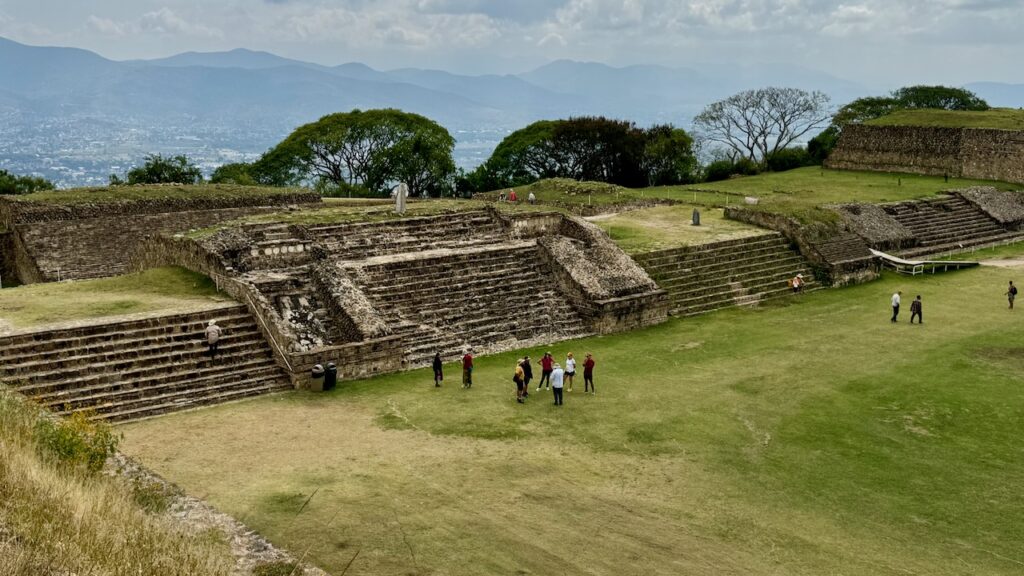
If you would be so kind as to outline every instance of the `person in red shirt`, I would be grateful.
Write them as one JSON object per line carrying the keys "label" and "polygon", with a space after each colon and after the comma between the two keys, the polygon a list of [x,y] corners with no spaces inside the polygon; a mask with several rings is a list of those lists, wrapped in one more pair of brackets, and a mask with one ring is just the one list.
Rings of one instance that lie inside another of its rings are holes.
{"label": "person in red shirt", "polygon": [[584,363],[584,374],[583,372],[585,387],[585,392],[590,391],[592,395],[596,395],[596,388],[593,381],[593,370],[595,363],[591,353],[587,353]]}
{"label": "person in red shirt", "polygon": [[514,189],[510,189],[508,196],[508,201],[513,203],[517,202],[517,197],[516,193]]}
{"label": "person in red shirt", "polygon": [[553,370],[554,361],[551,352],[547,352],[540,361],[542,372],[542,376],[538,383],[537,391],[540,391],[547,381],[546,389],[550,390],[550,376]]}
{"label": "person in red shirt", "polygon": [[472,384],[473,358],[471,351],[467,351],[462,360],[463,364],[463,388],[471,388]]}

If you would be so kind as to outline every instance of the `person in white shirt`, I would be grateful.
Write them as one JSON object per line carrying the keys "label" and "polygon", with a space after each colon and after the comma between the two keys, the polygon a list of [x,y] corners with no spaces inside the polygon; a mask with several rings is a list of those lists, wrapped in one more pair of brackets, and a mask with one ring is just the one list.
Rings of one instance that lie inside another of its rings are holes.
{"label": "person in white shirt", "polygon": [[563,380],[564,372],[560,365],[556,363],[550,377],[550,384],[553,391],[555,405],[563,405]]}
{"label": "person in white shirt", "polygon": [[572,392],[576,365],[573,353],[569,352],[567,355],[565,371],[565,381],[567,385],[568,392]]}
{"label": "person in white shirt", "polygon": [[530,205],[535,204],[536,200],[536,198],[535,194],[531,191],[528,196],[528,201]]}
{"label": "person in white shirt", "polygon": [[896,323],[899,312],[901,297],[901,291],[897,291],[897,292],[893,294],[891,301],[893,312],[891,320],[892,323]]}

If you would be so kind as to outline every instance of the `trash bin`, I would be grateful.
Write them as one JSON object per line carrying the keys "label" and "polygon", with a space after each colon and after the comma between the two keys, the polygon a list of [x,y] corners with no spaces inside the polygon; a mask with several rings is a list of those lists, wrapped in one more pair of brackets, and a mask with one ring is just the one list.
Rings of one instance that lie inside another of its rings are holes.
{"label": "trash bin", "polygon": [[325,370],[323,366],[319,364],[315,364],[311,370],[309,389],[315,392],[321,392],[324,390]]}
{"label": "trash bin", "polygon": [[331,390],[335,388],[337,381],[337,368],[335,364],[329,362],[326,366],[324,382],[323,383],[323,390]]}

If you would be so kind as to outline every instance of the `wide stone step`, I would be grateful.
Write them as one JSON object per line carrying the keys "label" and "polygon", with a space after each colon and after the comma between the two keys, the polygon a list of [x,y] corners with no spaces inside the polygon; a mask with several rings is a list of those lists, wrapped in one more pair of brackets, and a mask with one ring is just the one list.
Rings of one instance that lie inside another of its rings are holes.
{"label": "wide stone step", "polygon": [[[158,344],[172,344],[199,341],[205,342],[204,325],[199,329],[184,331],[173,331],[162,334],[141,334],[123,339],[114,338],[104,341],[93,341],[84,345],[76,345],[70,343],[57,347],[45,347],[39,346],[23,348],[19,354],[3,358],[4,364],[0,371],[28,365],[42,365],[54,362],[73,360],[80,357],[102,355],[127,350],[135,350]],[[220,325],[222,329],[222,339],[235,336],[248,334],[258,330],[251,318],[246,318],[238,323]]]}
{"label": "wide stone step", "polygon": [[738,283],[746,287],[752,286],[779,285],[786,287],[789,279],[798,274],[803,273],[809,285],[813,280],[811,274],[804,268],[790,268],[776,269],[759,274],[728,280],[712,284],[707,284],[669,291],[669,297],[674,300],[689,298],[702,295],[728,291],[730,284]]}
{"label": "wide stone step", "polygon": [[285,381],[268,381],[261,382],[256,385],[236,388],[221,392],[213,393],[200,390],[194,391],[187,397],[156,404],[145,403],[141,405],[134,405],[130,404],[115,411],[96,415],[93,419],[98,419],[121,422],[132,421],[173,412],[232,401],[265,394],[290,390],[291,386]]}
{"label": "wide stone step", "polygon": [[663,277],[675,275],[680,271],[694,269],[720,267],[726,267],[739,262],[755,262],[773,258],[780,253],[796,254],[788,246],[776,245],[768,247],[764,247],[745,252],[719,256],[706,257],[694,259],[679,260],[670,264],[665,264],[660,267],[644,267],[652,277]]}
{"label": "wide stone step", "polygon": [[781,234],[771,234],[773,235],[751,237],[712,244],[690,246],[663,251],[635,255],[634,259],[643,266],[659,267],[665,264],[670,264],[683,259],[698,257],[725,255],[774,246],[788,246],[788,241]]}
{"label": "wide stone step", "polygon": [[63,415],[87,410],[100,415],[132,409],[136,410],[145,407],[159,405],[171,402],[193,404],[197,398],[214,393],[221,393],[238,389],[262,389],[267,386],[285,388],[287,380],[278,372],[254,377],[244,380],[225,381],[217,378],[199,378],[187,385],[180,385],[176,387],[165,385],[118,392],[105,395],[96,395],[88,401],[82,399],[54,412]]}
{"label": "wide stone step", "polygon": [[190,327],[202,326],[205,330],[206,322],[215,318],[219,324],[226,325],[249,317],[245,306],[233,306],[194,313],[164,317],[154,317],[136,320],[85,326],[65,329],[27,333],[0,338],[0,357],[6,357],[6,354],[20,346],[44,345],[51,343],[59,346],[70,345],[83,345],[95,340],[107,340],[127,335],[137,335],[151,329],[156,333],[177,327]]}
{"label": "wide stone step", "polygon": [[450,265],[449,266],[461,265],[470,266],[477,263],[486,263],[502,257],[516,259],[536,254],[536,243],[523,243],[515,246],[494,246],[473,249],[462,253],[437,255],[425,255],[419,258],[412,258],[380,263],[369,263],[360,267],[365,274],[384,274],[397,275],[407,272],[415,273],[425,267]]}
{"label": "wide stone step", "polygon": [[242,356],[223,363],[219,360],[210,366],[178,371],[166,371],[135,378],[128,378],[123,374],[119,374],[107,381],[84,385],[79,381],[60,381],[31,385],[19,388],[19,392],[30,396],[38,402],[48,407],[58,406],[85,397],[123,390],[136,390],[159,386],[177,386],[186,385],[195,379],[216,378],[235,380],[246,378],[250,374],[257,374],[267,371],[280,371],[272,357],[267,354],[253,357]]}
{"label": "wide stone step", "polygon": [[658,280],[659,286],[666,290],[693,282],[700,282],[745,274],[757,270],[785,264],[803,264],[805,259],[794,253],[790,252],[781,254],[774,254],[748,261],[744,260],[735,261],[733,265],[726,264],[689,269],[681,269],[672,276]]}
{"label": "wide stone step", "polygon": [[[700,306],[680,307],[673,308],[670,313],[675,316],[684,317],[689,317],[742,306],[753,306],[763,302],[784,297],[792,294],[792,291],[787,289],[778,289],[780,290],[763,291],[757,294],[758,298],[741,305],[737,304],[733,298],[725,299],[714,301],[708,301]],[[804,291],[805,293],[815,291],[822,288],[819,286],[808,286]]]}

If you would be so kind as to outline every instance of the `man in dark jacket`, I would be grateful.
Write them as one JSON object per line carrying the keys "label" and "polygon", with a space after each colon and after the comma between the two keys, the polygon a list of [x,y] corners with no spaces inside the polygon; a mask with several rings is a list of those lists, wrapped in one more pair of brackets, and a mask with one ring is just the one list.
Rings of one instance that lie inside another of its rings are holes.
{"label": "man in dark jacket", "polygon": [[529,384],[533,377],[531,361],[528,355],[524,357],[521,365],[524,373],[524,396],[528,396]]}
{"label": "man in dark jacket", "polygon": [[913,324],[915,317],[919,320],[919,324],[923,324],[922,309],[922,303],[921,296],[917,295],[916,299],[912,302],[911,307],[911,316],[910,323]]}

